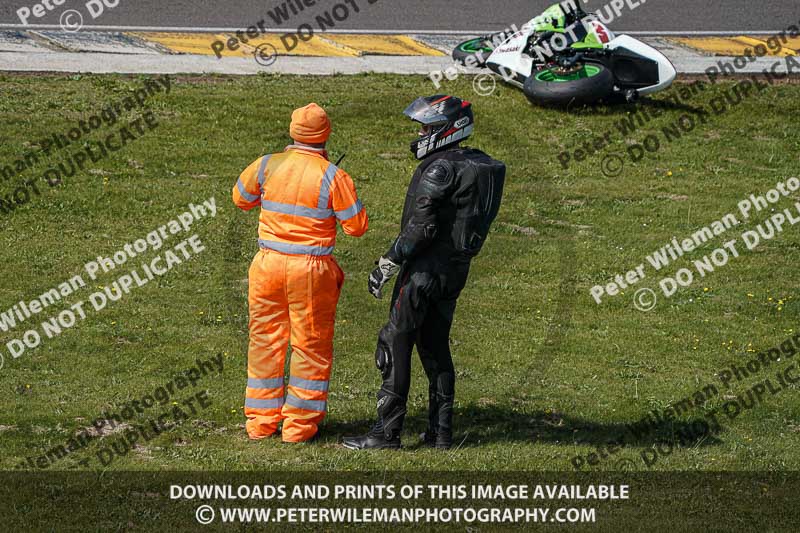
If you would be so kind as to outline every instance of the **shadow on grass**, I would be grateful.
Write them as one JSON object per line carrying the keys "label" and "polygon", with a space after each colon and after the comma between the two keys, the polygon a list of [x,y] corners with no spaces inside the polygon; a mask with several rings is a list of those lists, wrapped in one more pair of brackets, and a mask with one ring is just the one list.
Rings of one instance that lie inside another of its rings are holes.
{"label": "shadow on grass", "polygon": [[601,102],[571,109],[562,109],[570,115],[582,115],[586,116],[609,117],[633,115],[639,113],[646,116],[655,116],[655,112],[651,110],[660,109],[666,111],[672,111],[696,114],[703,114],[708,112],[702,107],[696,107],[677,100],[666,100],[643,97],[635,103],[629,103],[622,101],[617,101]]}
{"label": "shadow on grass", "polygon": [[[705,418],[697,417],[677,422],[664,422],[641,425],[639,420],[623,423],[603,423],[570,416],[562,413],[532,412],[515,412],[504,406],[485,406],[471,405],[456,410],[454,417],[454,446],[470,448],[502,443],[542,443],[568,446],[581,445],[596,447],[621,442],[627,447],[649,448],[662,443],[679,443],[682,448],[721,444]],[[362,434],[369,431],[374,420],[352,423],[332,422],[326,423],[324,430],[327,436],[345,436]],[[423,416],[407,416],[405,427],[406,436],[409,432],[418,434],[424,431],[428,420]],[[416,443],[405,436],[404,446],[414,449]]]}
{"label": "shadow on grass", "polygon": [[646,107],[658,108],[666,110],[687,112],[695,114],[707,114],[707,111],[702,106],[698,107],[682,102],[670,100],[659,100],[647,98],[644,98],[637,103]]}

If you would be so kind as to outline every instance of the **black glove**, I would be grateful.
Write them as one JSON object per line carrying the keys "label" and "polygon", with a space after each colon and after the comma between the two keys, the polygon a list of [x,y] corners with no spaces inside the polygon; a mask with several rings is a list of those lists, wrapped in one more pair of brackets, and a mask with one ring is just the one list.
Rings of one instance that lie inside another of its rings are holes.
{"label": "black glove", "polygon": [[382,288],[389,280],[397,274],[401,267],[385,257],[381,257],[375,264],[379,266],[371,272],[369,279],[368,286],[369,291],[376,299],[382,299]]}

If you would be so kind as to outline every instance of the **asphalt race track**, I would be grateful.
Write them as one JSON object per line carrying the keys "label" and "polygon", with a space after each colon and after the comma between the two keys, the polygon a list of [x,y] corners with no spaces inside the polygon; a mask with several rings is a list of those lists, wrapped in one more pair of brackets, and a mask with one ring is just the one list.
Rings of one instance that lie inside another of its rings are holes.
{"label": "asphalt race track", "polygon": [[[316,0],[316,5],[294,15],[278,26],[268,13],[290,2],[302,4],[311,0],[104,0],[109,5],[117,5],[113,8],[107,8],[94,20],[86,14],[85,29],[141,29],[200,30],[244,28],[263,20],[268,28],[291,28],[313,20],[314,16],[342,3],[358,6],[358,13],[353,8],[349,17],[336,25],[336,30],[409,33],[452,32],[476,33],[486,30],[501,30],[513,24],[521,25],[554,2],[550,0],[427,0]],[[749,0],[626,0],[621,15],[611,25],[617,31],[652,33],[770,33],[782,30],[800,19],[800,7],[797,0],[771,0],[764,2]],[[87,1],[99,4],[103,0],[65,0],[64,4],[38,18],[30,15],[30,29],[58,26],[61,14],[70,8],[88,14]],[[0,28],[23,27],[16,11],[24,7],[32,11],[35,5],[44,0],[3,0],[0,10]],[[595,11],[606,5],[606,1],[591,0],[583,6],[588,11]],[[638,6],[631,10],[627,5]]]}

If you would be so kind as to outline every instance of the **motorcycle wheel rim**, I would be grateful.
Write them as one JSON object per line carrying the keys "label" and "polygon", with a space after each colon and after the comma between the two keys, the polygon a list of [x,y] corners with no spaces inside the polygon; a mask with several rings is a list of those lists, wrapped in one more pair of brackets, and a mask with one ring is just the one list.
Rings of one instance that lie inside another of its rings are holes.
{"label": "motorcycle wheel rim", "polygon": [[541,71],[536,74],[535,79],[538,81],[559,83],[564,82],[575,81],[581,79],[594,77],[602,71],[599,66],[589,64],[585,64],[581,69],[568,73],[561,73],[557,72],[552,69],[546,69]]}
{"label": "motorcycle wheel rim", "polygon": [[471,53],[492,52],[492,49],[484,46],[482,47],[483,39],[475,39],[462,43],[459,47],[460,50],[467,53]]}

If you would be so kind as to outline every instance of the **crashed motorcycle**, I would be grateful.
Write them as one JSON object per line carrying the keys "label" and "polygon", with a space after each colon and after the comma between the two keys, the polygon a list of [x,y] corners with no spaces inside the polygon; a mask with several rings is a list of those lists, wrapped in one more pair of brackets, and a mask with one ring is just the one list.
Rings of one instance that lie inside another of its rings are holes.
{"label": "crashed motorcycle", "polygon": [[459,44],[453,52],[453,59],[467,66],[486,68],[500,75],[507,82],[522,89],[530,101],[538,105],[561,106],[589,104],[601,101],[624,100],[632,103],[640,96],[654,93],[668,88],[675,79],[676,69],[662,53],[648,45],[627,35],[616,35],[594,15],[566,2],[552,6],[539,16],[526,23],[521,30],[497,33],[474,38]]}

